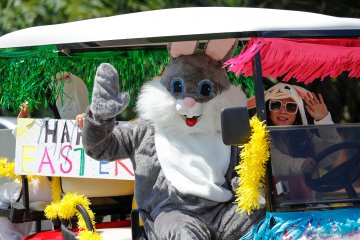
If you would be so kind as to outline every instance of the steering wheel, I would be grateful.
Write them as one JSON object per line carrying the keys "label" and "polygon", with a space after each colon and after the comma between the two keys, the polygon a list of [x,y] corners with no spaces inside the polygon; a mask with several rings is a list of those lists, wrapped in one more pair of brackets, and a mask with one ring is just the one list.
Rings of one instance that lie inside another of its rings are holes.
{"label": "steering wheel", "polygon": [[355,149],[356,153],[353,156],[337,166],[328,171],[327,173],[322,176],[317,178],[313,178],[310,174],[305,174],[304,177],[306,184],[312,189],[318,192],[331,192],[339,190],[345,188],[350,198],[355,198],[358,196],[352,184],[360,177],[360,143],[348,142],[341,142],[343,143],[336,144],[329,147],[324,150],[317,155],[316,155],[314,159],[318,165],[325,157],[337,151],[344,149]]}

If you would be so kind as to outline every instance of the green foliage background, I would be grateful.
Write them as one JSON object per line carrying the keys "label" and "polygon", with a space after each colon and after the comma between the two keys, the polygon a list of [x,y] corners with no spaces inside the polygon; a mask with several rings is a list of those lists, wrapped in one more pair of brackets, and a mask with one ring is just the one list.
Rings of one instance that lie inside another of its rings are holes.
{"label": "green foliage background", "polygon": [[61,23],[92,18],[102,17],[134,12],[168,8],[203,6],[220,6],[243,7],[260,7],[281,9],[306,11],[344,17],[360,17],[360,1],[348,0],[319,0],[315,1],[311,0],[235,0],[128,0],[89,0],[85,1],[81,0],[0,0],[0,36],[9,32],[28,27],[51,24]]}

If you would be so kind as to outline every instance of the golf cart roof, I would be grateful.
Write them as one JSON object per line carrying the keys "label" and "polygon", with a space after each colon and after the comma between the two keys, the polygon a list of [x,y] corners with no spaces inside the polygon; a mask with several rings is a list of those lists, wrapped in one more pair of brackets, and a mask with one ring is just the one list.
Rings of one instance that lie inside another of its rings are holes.
{"label": "golf cart roof", "polygon": [[32,27],[13,32],[0,37],[0,48],[24,47],[46,45],[58,45],[58,47],[71,49],[82,48],[136,47],[163,44],[170,41],[189,40],[236,37],[240,38],[259,37],[289,37],[360,36],[360,19],[334,17],[313,13],[297,11],[255,8],[227,7],[195,7],[193,8],[182,8],[148,11],[79,21],[61,24]]}

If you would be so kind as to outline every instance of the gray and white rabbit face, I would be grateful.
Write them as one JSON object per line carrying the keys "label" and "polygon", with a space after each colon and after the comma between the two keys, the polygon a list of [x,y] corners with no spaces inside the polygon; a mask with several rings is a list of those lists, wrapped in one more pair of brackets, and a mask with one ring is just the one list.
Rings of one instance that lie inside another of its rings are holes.
{"label": "gray and white rabbit face", "polygon": [[[162,85],[159,78],[158,78],[148,82],[143,86],[137,102],[137,110],[140,118],[153,122],[156,128],[163,131],[180,136],[185,136],[191,134],[213,134],[221,132],[220,112],[224,108],[246,105],[246,97],[241,88],[230,85],[229,89],[225,90],[210,100],[202,103],[198,102],[189,110],[179,104],[177,99]],[[201,116],[194,120],[189,120],[194,118],[194,116]],[[184,111],[188,115],[186,119],[184,116]],[[190,122],[195,120],[195,124]]]}
{"label": "gray and white rabbit face", "polygon": [[215,61],[206,55],[199,53],[189,56],[181,56],[172,60],[166,68],[161,78],[161,83],[174,98],[176,101],[176,110],[178,113],[189,127],[193,127],[202,117],[204,109],[204,104],[208,102],[225,90],[229,89],[230,85],[226,72],[221,66],[220,62]]}
{"label": "gray and white rabbit face", "polygon": [[[230,85],[226,71],[222,66],[222,61],[231,49],[235,42],[230,40],[225,40],[226,46],[222,48],[217,44],[208,44],[206,50],[202,53],[196,53],[188,50],[189,55],[183,55],[175,56],[171,54],[173,58],[164,71],[162,76],[147,83],[143,86],[137,102],[137,108],[140,118],[153,122],[156,129],[181,135],[194,134],[209,134],[221,132],[220,117],[220,113],[223,108],[246,105],[246,96],[240,88]],[[177,52],[183,53],[185,51],[181,50]],[[218,49],[223,50],[219,54]],[[177,46],[182,46],[181,43]]]}
{"label": "gray and white rabbit face", "polygon": [[183,99],[187,97],[193,98],[198,102],[207,102],[213,98],[224,90],[229,88],[230,84],[227,75],[226,71],[222,68],[221,63],[213,60],[205,54],[198,53],[190,56],[182,56],[172,60],[165,69],[161,78],[161,82],[176,99]]}

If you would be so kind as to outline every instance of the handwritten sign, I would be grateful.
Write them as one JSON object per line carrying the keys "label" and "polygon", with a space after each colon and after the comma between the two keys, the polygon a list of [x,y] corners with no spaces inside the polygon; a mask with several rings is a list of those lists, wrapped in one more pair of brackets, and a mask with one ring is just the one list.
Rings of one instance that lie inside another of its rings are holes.
{"label": "handwritten sign", "polygon": [[133,168],[130,159],[120,159],[112,162],[95,160],[86,155],[82,143],[82,135],[81,131],[74,120],[38,119],[23,118],[25,119],[18,119],[17,128],[15,166],[15,173],[25,175],[61,176],[68,177],[100,178],[109,179],[119,179],[134,180]]}

